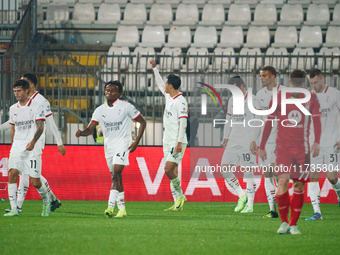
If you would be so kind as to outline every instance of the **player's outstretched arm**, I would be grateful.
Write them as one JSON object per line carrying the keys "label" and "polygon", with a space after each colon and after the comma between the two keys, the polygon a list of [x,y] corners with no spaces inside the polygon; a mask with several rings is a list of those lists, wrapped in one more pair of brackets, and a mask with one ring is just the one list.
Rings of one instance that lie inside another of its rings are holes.
{"label": "player's outstretched arm", "polygon": [[63,144],[62,141],[60,134],[56,125],[53,119],[52,115],[50,115],[50,116],[46,118],[46,124],[49,128],[51,131],[57,142],[58,150],[60,154],[65,155],[66,153],[66,149]]}
{"label": "player's outstretched arm", "polygon": [[44,130],[44,120],[38,120],[36,121],[37,127],[37,129],[31,142],[29,142],[26,146],[26,150],[30,151],[34,149],[35,143],[37,142]]}
{"label": "player's outstretched arm", "polygon": [[134,120],[139,123],[140,123],[140,127],[139,127],[137,136],[135,141],[131,144],[129,148],[130,152],[134,152],[136,149],[143,134],[146,127],[146,122],[143,116],[141,115],[140,115]]}
{"label": "player's outstretched arm", "polygon": [[161,76],[160,75],[158,70],[156,66],[156,62],[155,59],[152,59],[149,61],[152,66],[155,77],[155,80],[158,87],[163,94],[165,94],[165,84]]}
{"label": "player's outstretched arm", "polygon": [[84,131],[78,130],[75,135],[78,139],[81,136],[88,136],[93,134],[95,128],[98,124],[97,122],[91,121],[87,128],[83,130]]}

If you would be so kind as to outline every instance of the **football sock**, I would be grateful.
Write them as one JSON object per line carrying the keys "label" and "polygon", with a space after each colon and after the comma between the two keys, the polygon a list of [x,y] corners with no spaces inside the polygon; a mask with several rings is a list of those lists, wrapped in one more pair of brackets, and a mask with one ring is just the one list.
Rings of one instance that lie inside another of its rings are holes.
{"label": "football sock", "polygon": [[56,200],[57,199],[56,196],[55,196],[50,188],[48,183],[46,179],[41,174],[40,178],[42,183],[44,183],[47,188],[47,190],[48,196],[51,202]]}
{"label": "football sock", "polygon": [[264,178],[265,184],[265,189],[269,206],[270,207],[270,211],[276,211],[275,204],[275,187],[273,177],[266,177]]}
{"label": "football sock", "polygon": [[247,187],[246,191],[248,198],[248,199],[247,203],[248,207],[253,208],[253,206],[255,194],[256,185],[254,177],[252,178],[247,178]]}
{"label": "football sock", "polygon": [[313,208],[315,214],[316,213],[320,213],[321,215],[320,206],[320,187],[318,182],[309,182],[308,185],[308,191]]}
{"label": "football sock", "polygon": [[288,191],[287,192],[281,195],[277,195],[278,210],[280,215],[281,220],[282,224],[284,222],[288,223],[288,217],[290,202],[289,194]]}
{"label": "football sock", "polygon": [[17,203],[17,207],[22,208],[23,203],[29,187],[29,181],[30,183],[29,177],[30,176],[26,174],[22,174],[20,177],[19,185],[18,190]]}
{"label": "football sock", "polygon": [[332,186],[338,197],[338,201],[340,201],[340,180],[338,179],[337,183],[333,185]]}
{"label": "football sock", "polygon": [[17,183],[9,183],[8,186],[8,191],[9,199],[11,207],[11,210],[17,210]]}
{"label": "football sock", "polygon": [[174,201],[175,202],[176,202],[177,196],[176,192],[173,185],[171,181],[170,182],[170,187],[171,191]]}
{"label": "football sock", "polygon": [[124,193],[124,190],[123,192],[119,192],[118,196],[117,197],[117,205],[119,210],[125,209]]}
{"label": "football sock", "polygon": [[48,204],[50,202],[47,192],[47,188],[43,182],[41,186],[41,187],[37,189],[39,193],[43,200],[44,205]]}
{"label": "football sock", "polygon": [[301,192],[294,191],[293,195],[292,196],[290,204],[291,208],[291,214],[289,226],[293,226],[297,225],[297,222],[301,213],[302,207],[303,207],[304,197],[304,193],[303,191]]}
{"label": "football sock", "polygon": [[177,197],[183,197],[183,193],[181,188],[180,181],[178,177],[177,177],[172,180],[171,181],[172,184],[175,190]]}
{"label": "football sock", "polygon": [[115,207],[115,203],[117,199],[119,192],[120,191],[114,190],[110,190],[109,200],[108,202],[108,206],[113,208]]}
{"label": "football sock", "polygon": [[[241,187],[238,180],[233,173],[228,173],[228,177],[226,178],[225,179],[227,183],[228,183],[231,188],[235,190],[239,198],[241,198],[245,196],[246,195],[242,188]],[[232,174],[232,178],[231,176]]]}

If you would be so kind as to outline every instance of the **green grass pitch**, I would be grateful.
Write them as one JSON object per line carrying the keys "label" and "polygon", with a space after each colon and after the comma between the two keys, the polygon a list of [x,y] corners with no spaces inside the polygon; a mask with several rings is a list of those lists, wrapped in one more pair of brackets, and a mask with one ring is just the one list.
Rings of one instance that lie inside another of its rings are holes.
{"label": "green grass pitch", "polygon": [[[104,211],[107,206],[107,202],[101,201],[62,201],[62,206],[48,217],[41,217],[42,201],[25,201],[23,211],[19,217],[6,217],[0,216],[0,254],[118,254],[262,254],[339,254],[340,222],[340,209],[337,204],[322,204],[322,209],[324,221],[308,222],[303,219],[312,215],[312,207],[309,203],[304,205],[298,225],[302,235],[298,236],[286,235],[277,235],[276,231],[280,224],[280,219],[263,219],[262,216],[268,212],[268,204],[255,204],[254,213],[245,215],[232,212],[237,203],[216,203],[212,202],[186,203],[183,212],[164,212],[163,209],[170,206],[171,202],[126,202],[127,217],[119,219],[104,217]],[[0,202],[1,215],[9,206],[9,202]]]}

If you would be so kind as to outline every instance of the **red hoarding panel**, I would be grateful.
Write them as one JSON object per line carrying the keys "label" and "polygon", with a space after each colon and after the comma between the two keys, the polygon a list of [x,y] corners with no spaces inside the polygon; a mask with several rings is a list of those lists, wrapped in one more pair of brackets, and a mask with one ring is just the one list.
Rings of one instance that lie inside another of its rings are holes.
{"label": "red hoarding panel", "polygon": [[[104,156],[103,146],[67,146],[67,152],[65,156],[61,156],[57,150],[57,146],[46,146],[42,157],[43,161],[42,174],[48,181],[52,190],[59,199],[64,200],[108,200],[111,183],[111,177]],[[139,147],[129,156],[130,165],[124,168],[123,181],[126,200],[131,201],[172,201],[169,181],[164,172],[164,163],[162,147]],[[220,173],[202,170],[196,171],[198,166],[206,165],[215,166],[219,165],[224,149],[216,148],[191,148],[187,148],[185,155],[179,168],[181,178],[182,188],[189,201],[205,201],[234,202],[238,200],[236,194],[225,182]],[[0,145],[0,197],[8,197],[7,193],[9,145]],[[321,203],[337,203],[337,197],[328,180],[320,179],[321,197]],[[264,186],[263,178],[256,178],[257,188],[254,202],[267,202]],[[30,186],[26,199],[40,199],[39,194]],[[247,184],[239,177],[240,185],[245,189]],[[309,197],[304,201],[309,202]]]}

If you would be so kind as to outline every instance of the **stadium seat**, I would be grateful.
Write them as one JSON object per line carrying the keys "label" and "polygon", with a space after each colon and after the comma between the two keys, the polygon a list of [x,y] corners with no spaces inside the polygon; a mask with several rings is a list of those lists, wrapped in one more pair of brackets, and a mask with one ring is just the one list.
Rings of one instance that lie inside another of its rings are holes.
{"label": "stadium seat", "polygon": [[130,52],[128,47],[124,46],[125,47],[117,47],[111,46],[107,54],[108,55],[106,64],[104,65],[104,69],[112,70],[116,71],[120,69],[126,69],[129,63],[129,56]]}
{"label": "stadium seat", "polygon": [[235,53],[233,48],[224,48],[216,47],[214,51],[213,57],[212,60],[212,69],[217,70],[232,70],[235,66],[236,61],[235,60]]}
{"label": "stadium seat", "polygon": [[129,1],[127,0],[104,0],[105,3],[114,4],[118,4],[116,3],[121,4],[125,4]]}
{"label": "stadium seat", "polygon": [[333,20],[329,23],[332,25],[340,25],[340,4],[336,4],[335,8],[334,6],[333,15]]}
{"label": "stadium seat", "polygon": [[[62,4],[71,5],[71,6],[75,4],[76,0],[53,0],[53,2],[52,0],[53,4],[57,4],[61,5]],[[49,0],[48,1],[44,0],[39,0],[38,2],[44,1],[45,3],[47,2],[48,4]]]}
{"label": "stadium seat", "polygon": [[[203,47],[199,48],[191,47],[188,50],[186,59],[186,63],[184,67],[185,70],[196,71],[200,71],[205,70],[208,68],[209,64],[209,56],[208,49]],[[194,56],[196,57],[191,57]]]}
{"label": "stadium seat", "polygon": [[207,1],[203,0],[182,0],[182,3],[187,4],[201,4],[201,5],[205,3]]}
{"label": "stadium seat", "polygon": [[153,0],[130,0],[131,3],[138,4],[151,4],[155,1]]}
{"label": "stadium seat", "polygon": [[307,11],[307,17],[305,23],[304,21],[304,25],[325,25],[329,22],[330,18],[330,16],[329,9],[327,4],[310,4]]}
{"label": "stadium seat", "polygon": [[189,27],[187,26],[172,26],[170,29],[168,37],[168,43],[165,44],[165,46],[170,47],[179,47],[183,48],[188,47],[191,43],[191,32]]}
{"label": "stadium seat", "polygon": [[206,26],[208,27],[202,26],[198,26],[195,32],[194,37],[194,42],[191,46],[196,48],[203,47],[212,48],[216,46],[217,42],[217,32],[215,26]]}
{"label": "stadium seat", "polygon": [[340,27],[338,26],[331,26],[329,27],[328,27],[326,35],[326,41],[323,45],[323,46],[330,47],[339,47],[340,45]]}
{"label": "stadium seat", "polygon": [[224,24],[229,25],[247,25],[250,23],[251,19],[251,15],[250,8],[248,4],[231,4],[229,9],[228,16],[228,21]]}
{"label": "stadium seat", "polygon": [[172,21],[173,16],[172,9],[170,4],[154,4],[151,6],[150,15],[150,20],[148,21],[147,22],[148,25],[169,25]]}
{"label": "stadium seat", "polygon": [[243,32],[242,28],[239,26],[232,26],[234,27],[228,26],[224,26],[221,32],[220,39],[220,43],[216,46],[221,47],[227,47],[240,48],[243,44],[244,43]]}
{"label": "stadium seat", "polygon": [[125,24],[125,25],[129,24],[138,25],[142,25],[145,23],[147,15],[145,5],[143,4],[136,4],[128,3],[125,7],[124,16],[124,20],[121,21],[121,24]]}
{"label": "stadium seat", "polygon": [[79,3],[84,3],[82,4],[90,3],[94,4],[99,5],[101,4],[102,0],[78,0]]}
{"label": "stadium seat", "polygon": [[69,21],[69,10],[67,6],[65,5],[57,5],[51,4],[47,6],[46,17],[46,21],[43,23],[54,24],[59,24],[62,22]]}
{"label": "stadium seat", "polygon": [[224,8],[222,4],[206,4],[203,9],[202,16],[202,21],[198,23],[201,25],[220,25],[225,22],[225,12]]}
{"label": "stadium seat", "polygon": [[312,0],[287,0],[288,4],[301,4],[306,5],[310,4]]}
{"label": "stadium seat", "polygon": [[268,46],[270,42],[270,36],[268,27],[264,26],[250,26],[248,31],[247,34],[247,40],[245,44],[244,43],[244,47],[253,48],[264,48]]}
{"label": "stadium seat", "polygon": [[337,0],[313,0],[313,3],[318,4],[336,4]]}
{"label": "stadium seat", "polygon": [[76,3],[74,7],[72,23],[77,24],[90,24],[94,22],[95,18],[95,11],[94,7],[92,3],[83,4],[79,3]]}
{"label": "stadium seat", "polygon": [[319,54],[318,52],[318,68],[322,70],[326,69],[327,71],[338,70],[340,69],[339,63],[340,55],[340,51],[339,47],[327,48],[328,47],[323,47],[320,50]]}
{"label": "stadium seat", "polygon": [[[160,59],[159,61],[160,69],[163,70],[171,71],[176,70],[180,70],[182,67],[181,59],[180,54],[181,56],[182,52],[181,48],[177,47],[173,48],[165,47],[163,47],[159,55]],[[170,57],[165,57],[165,56],[169,56]]]}
{"label": "stadium seat", "polygon": [[261,0],[260,3],[263,4],[269,4],[282,5],[287,1],[285,0]]}
{"label": "stadium seat", "polygon": [[135,47],[139,42],[139,35],[138,30],[136,26],[119,26],[117,30],[116,37],[116,39],[115,42],[111,45],[116,46],[122,46]]}
{"label": "stadium seat", "polygon": [[133,67],[135,70],[137,63],[137,59],[139,60],[138,65],[138,69],[141,70],[150,69],[152,68],[150,64],[149,65],[149,61],[151,58],[155,58],[155,53],[154,48],[150,47],[136,47],[133,53],[133,55],[136,55],[133,58]]}
{"label": "stadium seat", "polygon": [[299,39],[299,43],[296,45],[299,47],[320,47],[322,43],[322,32],[320,27],[318,26],[303,26],[301,29]]}
{"label": "stadium seat", "polygon": [[120,8],[118,4],[112,4],[102,3],[99,8],[98,13],[98,20],[94,23],[103,24],[115,24],[119,23],[121,17]]}
{"label": "stadium seat", "polygon": [[276,8],[274,4],[257,4],[255,10],[254,17],[254,21],[250,24],[253,25],[273,25],[276,23],[277,19],[277,17]]}
{"label": "stadium seat", "polygon": [[146,27],[145,25],[142,35],[142,41],[139,45],[139,46],[144,47],[156,47],[154,48],[162,47],[165,42],[165,37],[164,28],[161,26],[151,26],[147,25]]}
{"label": "stadium seat", "polygon": [[177,9],[176,12],[176,20],[172,23],[175,25],[195,25],[198,21],[199,16],[197,4],[180,4]]}
{"label": "stadium seat", "polygon": [[262,65],[262,54],[260,48],[247,48],[245,47],[241,49],[238,64],[238,69],[242,71],[247,71],[258,70]]}
{"label": "stadium seat", "polygon": [[234,3],[239,4],[247,4],[256,5],[258,2],[258,0],[234,0]]}
{"label": "stadium seat", "polygon": [[303,13],[303,9],[301,4],[284,4],[282,7],[280,16],[280,20],[278,23],[279,26],[284,25],[300,25],[303,21],[304,14]]}
{"label": "stadium seat", "polygon": [[283,26],[279,27],[277,27],[274,38],[274,44],[273,42],[271,46],[274,47],[285,47],[290,48],[295,47],[298,41],[298,35],[297,30],[295,26],[291,26],[287,27]]}
{"label": "stadium seat", "polygon": [[288,53],[287,49],[282,47],[279,48],[269,47],[266,52],[266,56],[264,59],[264,66],[268,66],[268,65],[272,66],[279,71],[280,70],[285,70],[288,68],[289,58],[287,57]]}
{"label": "stadium seat", "polygon": [[219,4],[228,5],[232,3],[232,0],[208,0],[207,2],[210,4]]}
{"label": "stadium seat", "polygon": [[308,70],[309,70],[314,67],[314,52],[313,48],[309,47],[310,48],[304,48],[296,47],[293,51],[291,55],[291,65],[290,63],[291,70],[297,69]]}
{"label": "stadium seat", "polygon": [[180,0],[155,0],[155,2],[160,4],[161,3],[170,4],[174,6],[177,6],[180,2]]}

